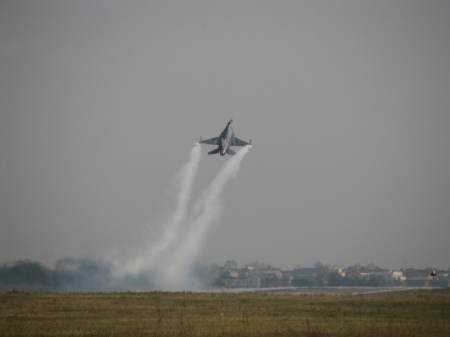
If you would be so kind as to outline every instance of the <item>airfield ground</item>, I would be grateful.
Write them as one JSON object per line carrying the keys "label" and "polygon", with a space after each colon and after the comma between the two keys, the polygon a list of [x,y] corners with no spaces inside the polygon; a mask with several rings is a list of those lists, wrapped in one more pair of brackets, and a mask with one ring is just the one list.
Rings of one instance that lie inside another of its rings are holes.
{"label": "airfield ground", "polygon": [[450,336],[450,288],[430,290],[419,290],[363,295],[295,295],[252,293],[203,293],[175,292],[121,293],[63,293],[34,293],[12,292],[0,294],[0,336],[190,336],[358,336]]}

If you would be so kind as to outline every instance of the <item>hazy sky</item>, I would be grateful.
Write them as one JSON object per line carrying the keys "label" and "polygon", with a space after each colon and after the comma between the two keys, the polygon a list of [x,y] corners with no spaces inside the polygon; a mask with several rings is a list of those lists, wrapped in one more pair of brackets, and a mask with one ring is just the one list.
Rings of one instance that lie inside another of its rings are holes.
{"label": "hazy sky", "polygon": [[[225,189],[223,218],[209,230],[201,260],[221,264],[230,259],[243,263],[257,260],[285,268],[312,266],[317,261],[330,265],[375,264],[387,268],[422,267],[450,268],[450,1],[55,1],[0,1],[0,263],[26,258],[48,263],[65,256],[98,258],[116,254],[128,254],[156,240],[161,233],[161,221],[171,210],[170,185],[199,137],[216,137],[232,117],[237,137],[246,140],[253,139],[253,147],[243,161],[238,175]],[[195,186],[195,197],[208,185],[229,157],[206,156],[213,147],[202,144],[202,156]]]}

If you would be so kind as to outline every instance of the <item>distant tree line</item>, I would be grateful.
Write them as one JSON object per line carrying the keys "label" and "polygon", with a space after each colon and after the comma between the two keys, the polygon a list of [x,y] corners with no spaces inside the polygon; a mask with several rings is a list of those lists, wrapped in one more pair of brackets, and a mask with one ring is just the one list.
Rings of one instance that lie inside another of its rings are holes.
{"label": "distant tree line", "polygon": [[33,262],[28,260],[23,261],[19,261],[11,265],[6,264],[0,267],[0,284],[4,287],[12,286],[27,289],[74,291],[99,289],[105,286],[105,282],[112,278],[111,269],[108,265],[104,265],[85,260],[79,260],[71,258],[68,258],[57,261],[55,268],[49,268],[37,262]]}
{"label": "distant tree line", "polygon": [[113,276],[112,268],[110,264],[91,261],[85,259],[65,258],[56,262],[55,267],[51,268],[45,266],[40,263],[27,260],[0,266],[0,291],[16,290],[31,291],[35,290],[44,291],[99,291],[122,290],[150,290],[152,283],[151,276],[147,274],[129,275],[118,277]]}
{"label": "distant tree line", "polygon": [[38,285],[43,286],[53,286],[58,283],[55,274],[42,265],[38,263],[29,261],[20,261],[12,265],[3,265],[0,269],[0,284],[9,285],[14,285],[25,284],[30,286],[34,286]]}
{"label": "distant tree line", "polygon": [[380,275],[376,275],[372,274],[367,277],[369,278],[358,278],[354,277],[342,276],[336,272],[331,272],[329,279],[329,286],[362,286],[377,287],[381,287],[386,286],[386,281],[384,277]]}
{"label": "distant tree line", "polygon": [[306,287],[308,286],[312,287],[331,286],[350,286],[373,287],[381,287],[386,286],[386,280],[380,275],[370,275],[366,278],[352,277],[346,276],[342,276],[337,272],[331,272],[328,278],[323,275],[311,276],[295,276],[292,281],[292,286],[302,287]]}

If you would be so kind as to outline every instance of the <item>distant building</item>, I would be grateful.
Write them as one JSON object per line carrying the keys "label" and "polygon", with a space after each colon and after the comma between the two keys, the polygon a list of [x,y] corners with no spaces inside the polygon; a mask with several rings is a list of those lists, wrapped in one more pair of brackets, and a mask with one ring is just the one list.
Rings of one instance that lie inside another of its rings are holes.
{"label": "distant building", "polygon": [[399,271],[385,270],[382,271],[366,272],[362,272],[361,271],[360,276],[365,277],[367,277],[371,275],[380,276],[384,278],[386,282],[395,281],[405,281],[407,278],[403,276],[403,272]]}
{"label": "distant building", "polygon": [[338,268],[334,271],[337,272],[341,277],[345,277],[346,275],[345,270],[344,272],[343,268]]}
{"label": "distant building", "polygon": [[403,272],[399,271],[391,271],[391,278],[398,281],[405,281],[407,277],[403,276]]}
{"label": "distant building", "polygon": [[261,269],[263,270],[258,270],[257,274],[264,278],[271,278],[282,279],[283,275],[283,272],[279,269]]}

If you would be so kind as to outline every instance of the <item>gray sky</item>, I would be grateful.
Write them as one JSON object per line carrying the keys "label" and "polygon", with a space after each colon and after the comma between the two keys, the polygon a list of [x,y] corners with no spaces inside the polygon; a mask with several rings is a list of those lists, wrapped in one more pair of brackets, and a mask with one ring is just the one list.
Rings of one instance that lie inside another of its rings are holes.
{"label": "gray sky", "polygon": [[[253,148],[243,161],[239,175],[225,188],[223,217],[210,229],[203,253],[203,261],[221,263],[233,259],[243,263],[257,260],[286,268],[312,265],[317,261],[330,265],[375,264],[387,268],[420,267],[450,268],[450,1],[37,1],[0,1],[0,262],[27,258],[48,263],[65,256],[95,257],[127,253],[156,239],[161,231],[158,225],[171,209],[170,186],[175,173],[186,163],[190,150],[199,137],[216,137],[232,117],[236,135],[245,140],[253,139]],[[205,155],[212,147],[204,145],[194,193],[198,196],[229,158]]]}

